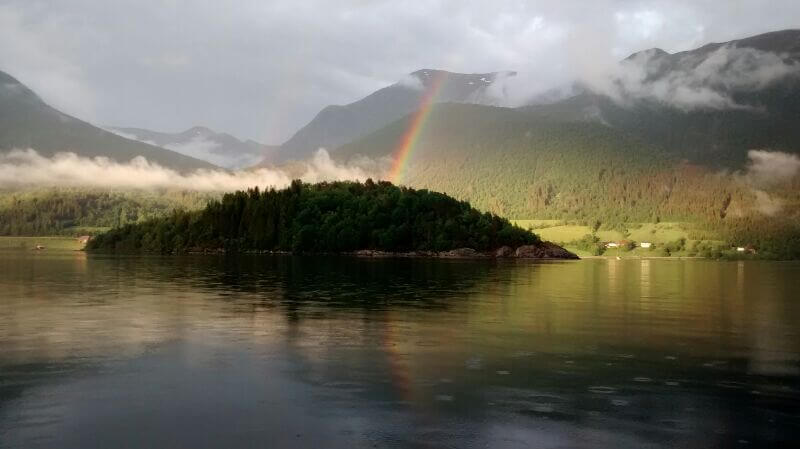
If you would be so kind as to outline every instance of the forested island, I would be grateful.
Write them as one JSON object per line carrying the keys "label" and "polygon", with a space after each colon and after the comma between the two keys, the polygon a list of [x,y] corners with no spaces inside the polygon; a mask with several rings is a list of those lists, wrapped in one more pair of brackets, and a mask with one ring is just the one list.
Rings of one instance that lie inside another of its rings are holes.
{"label": "forested island", "polygon": [[94,238],[86,247],[87,251],[140,252],[170,254],[197,252],[281,252],[304,253],[354,253],[364,255],[398,254],[448,257],[493,256],[508,257],[577,258],[573,254],[555,245],[542,241],[533,233],[513,225],[508,220],[487,212],[482,213],[463,201],[459,201],[441,193],[396,186],[388,182],[340,182],[309,184],[296,180],[283,190],[261,190],[257,188],[226,194],[219,200],[212,201],[201,211],[176,211],[167,216],[113,229]]}

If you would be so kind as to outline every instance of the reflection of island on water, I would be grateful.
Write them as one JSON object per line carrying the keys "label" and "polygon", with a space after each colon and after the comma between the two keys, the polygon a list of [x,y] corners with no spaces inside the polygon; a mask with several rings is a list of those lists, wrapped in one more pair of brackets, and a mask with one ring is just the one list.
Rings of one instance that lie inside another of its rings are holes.
{"label": "reflection of island on water", "polygon": [[614,421],[626,435],[640,428],[666,438],[676,430],[664,422],[680,427],[720,425],[756,429],[769,424],[752,422],[752,415],[722,412],[764,407],[770,420],[776,411],[796,415],[798,335],[791,331],[799,310],[790,301],[791,283],[762,265],[640,260],[533,263],[513,261],[369,260],[346,258],[257,257],[90,257],[38,259],[34,262],[3,261],[0,288],[11,293],[11,301],[0,305],[0,339],[3,343],[0,408],[28,390],[72,376],[93,378],[106,363],[133,363],[160,348],[179,348],[179,365],[223,372],[228,368],[207,361],[239,353],[236,370],[260,370],[262,357],[280,360],[287,372],[269,374],[302,382],[326,400],[346,408],[369,402],[413,412],[422,426],[443,410],[477,422],[475,432],[491,433],[497,423],[518,416],[598,429],[597,412]]}
{"label": "reflection of island on water", "polygon": [[[249,320],[233,329],[253,328],[254,333],[266,332],[254,327],[261,320],[272,330],[306,318],[314,323],[368,322],[424,326],[427,333],[447,332],[450,349],[461,340],[458,335],[482,334],[520,347],[516,350],[583,350],[584,345],[633,346],[668,349],[677,342],[691,343],[692,351],[701,356],[751,346],[756,332],[772,346],[796,350],[797,337],[778,338],[791,313],[777,313],[790,287],[772,279],[755,263],[747,267],[703,262],[599,261],[545,263],[435,260],[275,257],[96,257],[78,253],[74,257],[39,259],[34,263],[3,261],[0,285],[13,301],[0,308],[0,318],[15,325],[0,328],[0,338],[12,347],[24,337],[32,335],[49,343],[38,348],[53,355],[61,348],[75,352],[94,344],[128,346],[138,339],[142,345],[180,337],[192,329],[225,328],[237,320]],[[282,322],[275,312],[290,319]],[[108,331],[114,338],[101,338]]]}

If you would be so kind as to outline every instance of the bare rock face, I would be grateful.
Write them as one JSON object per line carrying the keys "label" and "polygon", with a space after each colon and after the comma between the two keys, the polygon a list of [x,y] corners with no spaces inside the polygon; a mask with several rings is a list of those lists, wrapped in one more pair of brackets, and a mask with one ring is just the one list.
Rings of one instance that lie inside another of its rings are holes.
{"label": "bare rock face", "polygon": [[550,242],[543,242],[537,245],[526,245],[518,247],[515,253],[515,257],[520,258],[555,259],[579,259],[579,257],[561,247]]}
{"label": "bare rock face", "polygon": [[448,251],[440,252],[438,257],[449,258],[471,258],[482,257],[483,255],[475,250],[471,248],[459,248]]}
{"label": "bare rock face", "polygon": [[495,257],[500,258],[514,257],[514,251],[511,247],[507,246],[502,246],[495,251]]}

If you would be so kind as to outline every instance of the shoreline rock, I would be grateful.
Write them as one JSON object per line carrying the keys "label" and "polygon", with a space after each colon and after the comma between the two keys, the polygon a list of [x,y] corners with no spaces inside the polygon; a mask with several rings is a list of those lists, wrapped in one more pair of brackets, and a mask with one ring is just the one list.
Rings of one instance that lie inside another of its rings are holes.
{"label": "shoreline rock", "polygon": [[516,258],[553,259],[579,259],[579,257],[563,248],[550,242],[541,242],[541,245],[524,245],[517,248],[514,254]]}
{"label": "shoreline rock", "polygon": [[508,246],[502,246],[495,251],[495,257],[498,258],[504,258],[513,257],[514,255],[514,249]]}
{"label": "shoreline rock", "polygon": [[489,258],[502,259],[546,259],[577,260],[581,259],[577,255],[551,242],[542,242],[536,245],[523,245],[515,249],[508,246],[501,247],[493,251],[481,252],[471,248],[459,248],[442,252],[428,251],[393,252],[367,249],[350,252],[338,253],[342,255],[369,258],[430,258],[453,259],[485,259]]}
{"label": "shoreline rock", "polygon": [[438,253],[438,257],[443,258],[481,258],[488,257],[488,254],[478,252],[471,248],[460,248],[447,251],[445,251]]}
{"label": "shoreline rock", "polygon": [[[542,242],[536,245],[524,245],[515,249],[508,246],[501,247],[493,251],[481,252],[471,248],[459,248],[451,250],[438,252],[434,251],[419,251],[399,252],[365,249],[354,251],[338,253],[311,253],[299,255],[320,256],[335,255],[368,258],[428,258],[451,259],[552,259],[577,260],[579,257],[563,248],[550,242]],[[184,254],[223,255],[228,253],[224,248],[192,248]],[[242,250],[237,253],[244,254],[293,255],[290,251],[256,250]]]}

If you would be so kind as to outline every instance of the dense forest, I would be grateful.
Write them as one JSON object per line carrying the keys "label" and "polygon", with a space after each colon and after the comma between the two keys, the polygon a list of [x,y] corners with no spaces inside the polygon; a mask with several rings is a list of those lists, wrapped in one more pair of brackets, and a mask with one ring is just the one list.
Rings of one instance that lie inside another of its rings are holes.
{"label": "dense forest", "polygon": [[[747,174],[747,165],[735,170],[718,170],[690,163],[619,130],[599,123],[552,121],[531,112],[475,105],[442,104],[433,109],[400,182],[413,187],[440,191],[469,202],[479,209],[516,219],[556,219],[609,229],[624,227],[626,223],[688,222],[696,224],[698,239],[725,240],[733,244],[757,246],[780,258],[800,258],[800,177],[779,181],[760,182]],[[345,160],[363,155],[375,157],[391,154],[408,126],[407,121],[400,121],[354,143],[340,147],[333,156]]]}
{"label": "dense forest", "polygon": [[99,229],[116,227],[131,223],[139,223],[158,217],[164,216],[177,209],[194,210],[204,207],[210,199],[218,198],[219,194],[183,191],[121,191],[94,189],[66,188],[44,188],[20,190],[0,190],[0,235],[9,235],[16,236],[93,234]]}
{"label": "dense forest", "polygon": [[391,251],[441,251],[465,247],[481,251],[492,250],[505,245],[513,247],[540,242],[536,235],[512,225],[506,220],[488,212],[481,213],[466,202],[456,200],[440,193],[394,186],[390,183],[368,181],[364,183],[346,182],[311,184],[294,181],[287,189],[261,191],[257,188],[224,195],[221,200],[211,201],[203,211],[187,212],[177,211],[165,217],[120,227],[98,236],[89,243],[86,250],[110,250],[132,252],[177,253],[191,251],[223,250],[230,251],[273,250],[300,252],[340,252],[368,249]]}

